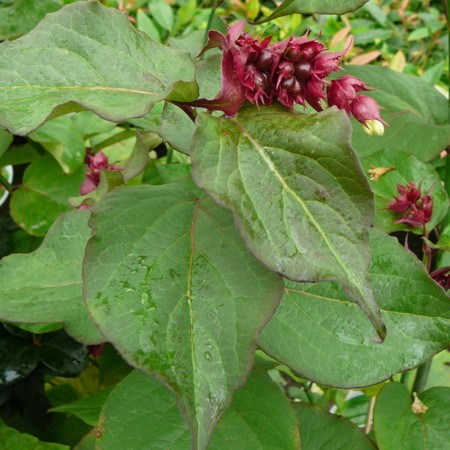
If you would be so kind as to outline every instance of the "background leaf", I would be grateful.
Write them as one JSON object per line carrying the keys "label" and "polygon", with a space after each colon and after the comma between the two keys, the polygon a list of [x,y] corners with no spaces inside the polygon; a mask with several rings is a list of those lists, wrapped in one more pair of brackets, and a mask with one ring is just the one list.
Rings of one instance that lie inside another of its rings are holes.
{"label": "background leaf", "polygon": [[15,222],[29,233],[38,236],[44,236],[54,221],[64,212],[69,211],[70,207],[68,198],[79,195],[82,182],[85,176],[85,166],[81,167],[74,173],[66,176],[59,165],[52,156],[47,155],[38,159],[28,166],[24,174],[21,187],[13,192],[10,207],[12,216]]}
{"label": "background leaf", "polygon": [[370,338],[370,330],[356,304],[348,298],[336,283],[288,283],[281,303],[275,315],[265,328],[259,339],[259,346],[269,354],[306,378],[325,385],[348,388],[372,385],[388,378],[396,373],[417,367],[448,345],[448,335],[450,328],[450,300],[443,290],[427,274],[424,267],[413,254],[403,248],[396,240],[374,229],[371,233],[372,261],[370,270],[373,284],[388,331],[387,338],[383,344],[374,343]]}
{"label": "background leaf", "polygon": [[35,437],[29,434],[21,433],[13,428],[7,427],[0,418],[0,444],[1,448],[8,449],[33,450],[67,450],[71,447],[55,443],[44,442],[40,441]]}
{"label": "background leaf", "polygon": [[354,76],[370,84],[375,91],[364,93],[376,100],[381,107],[385,108],[382,112],[382,117],[390,126],[385,128],[384,136],[368,136],[363,130],[362,125],[354,120],[354,131],[352,144],[359,155],[363,157],[382,149],[387,149],[393,151],[402,150],[413,154],[421,160],[427,161],[437,156],[450,142],[450,127],[447,123],[447,99],[431,85],[417,77],[411,75],[398,73],[385,67],[373,66],[345,66],[346,74]]}
{"label": "background leaf", "polygon": [[180,406],[192,428],[193,438],[199,448],[205,448],[216,424],[230,402],[233,391],[242,385],[251,367],[256,338],[261,329],[273,314],[282,291],[282,280],[259,264],[249,255],[235,231],[231,213],[215,204],[186,180],[161,186],[147,186],[118,188],[94,208],[91,224],[94,234],[87,247],[84,269],[85,299],[92,316],[102,331],[130,363],[160,377],[178,394]]}
{"label": "background leaf", "polygon": [[411,408],[413,401],[411,394],[402,383],[387,383],[377,398],[374,411],[374,427],[376,439],[380,450],[395,450],[406,448],[413,450],[436,450],[445,448],[450,441],[450,432],[448,426],[450,419],[450,388],[442,387],[432,388],[420,394],[419,399],[428,409],[424,414],[414,413]]}
{"label": "background leaf", "polygon": [[15,39],[25,34],[33,29],[44,17],[48,13],[56,11],[62,7],[61,2],[56,0],[41,0],[37,1],[31,0],[16,0],[9,6],[0,7],[0,40],[11,39]]}
{"label": "background leaf", "polygon": [[100,343],[105,340],[100,334],[90,318],[82,300],[81,291],[81,267],[85,245],[89,237],[89,229],[86,222],[90,214],[86,211],[78,211],[63,215],[53,226],[40,248],[33,253],[25,255],[17,254],[3,258],[0,262],[0,319],[6,321],[32,323],[38,322],[45,323],[55,323],[64,322],[67,332],[76,339],[83,343],[94,344]]}
{"label": "background leaf", "polygon": [[284,0],[268,17],[258,23],[266,22],[276,18],[297,13],[300,14],[312,14],[316,13],[321,14],[344,14],[355,10],[363,5],[368,0],[342,0],[338,1],[332,0]]}
{"label": "background leaf", "polygon": [[295,405],[295,410],[298,418],[301,440],[301,450],[334,449],[344,449],[373,450],[377,448],[370,439],[354,424],[343,417],[331,414],[319,407],[302,402]]}
{"label": "background leaf", "polygon": [[34,130],[53,113],[62,113],[85,108],[108,120],[117,122],[145,115],[155,102],[168,98],[181,101],[189,101],[197,98],[197,87],[194,81],[194,66],[188,54],[158,44],[132,26],[125,15],[116,10],[102,6],[99,2],[78,2],[67,6],[57,13],[48,16],[28,35],[13,42],[5,42],[0,45],[0,123],[15,134],[24,135]]}
{"label": "background leaf", "polygon": [[350,127],[344,112],[333,109],[314,115],[294,114],[282,107],[275,106],[268,108],[244,107],[235,119],[216,118],[206,114],[199,115],[197,122],[198,127],[191,150],[193,177],[199,187],[203,188],[217,201],[233,210],[238,228],[252,254],[272,270],[292,280],[307,281],[339,280],[349,294],[356,300],[372,322],[382,339],[385,331],[370,283],[368,272],[370,253],[368,242],[368,231],[373,215],[372,195],[358,161],[349,143]]}

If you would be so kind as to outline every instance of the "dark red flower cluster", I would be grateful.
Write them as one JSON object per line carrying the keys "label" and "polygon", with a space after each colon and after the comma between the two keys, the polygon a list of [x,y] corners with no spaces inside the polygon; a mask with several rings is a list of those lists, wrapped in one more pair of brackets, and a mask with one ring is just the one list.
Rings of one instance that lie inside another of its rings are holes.
{"label": "dark red flower cluster", "polygon": [[244,31],[245,22],[239,22],[230,27],[226,36],[216,31],[210,31],[208,43],[201,53],[211,48],[217,47],[223,50],[222,69],[222,87],[218,97],[212,100],[198,99],[194,105],[223,111],[229,115],[235,115],[246,100],[256,104],[270,105],[277,101],[290,108],[297,104],[304,106],[308,103],[319,112],[327,102],[330,107],[334,105],[352,115],[369,128],[368,121],[377,121],[382,124],[377,103],[372,98],[356,93],[367,90],[365,83],[355,77],[345,76],[329,83],[326,79],[331,73],[339,70],[340,59],[348,50],[332,53],[326,52],[326,46],[314,39],[308,38],[308,33],[300,37],[292,37],[280,43],[270,44],[271,36],[261,41]]}
{"label": "dark red flower cluster", "polygon": [[[86,176],[82,184],[81,189],[81,195],[86,195],[90,193],[95,190],[98,185],[100,181],[100,171],[103,170],[122,170],[114,164],[109,164],[107,156],[101,151],[98,152],[94,155],[90,154],[89,150],[85,158],[85,162],[87,166]],[[83,205],[78,209],[86,209],[87,205]]]}
{"label": "dark red flower cluster", "polygon": [[420,185],[417,189],[414,182],[411,182],[405,186],[397,185],[397,189],[400,195],[399,197],[395,196],[393,201],[390,202],[386,209],[402,214],[402,217],[393,223],[404,223],[412,227],[417,227],[422,226],[430,221],[431,219],[433,208],[433,200],[430,196],[431,189],[424,195],[421,194]]}

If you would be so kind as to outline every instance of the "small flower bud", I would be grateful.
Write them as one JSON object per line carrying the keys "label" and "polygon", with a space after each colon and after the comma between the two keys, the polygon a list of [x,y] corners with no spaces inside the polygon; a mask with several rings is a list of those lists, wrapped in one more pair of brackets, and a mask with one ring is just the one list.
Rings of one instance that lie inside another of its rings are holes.
{"label": "small flower bud", "polygon": [[363,129],[366,134],[371,135],[380,136],[384,135],[384,124],[377,120],[367,120]]}

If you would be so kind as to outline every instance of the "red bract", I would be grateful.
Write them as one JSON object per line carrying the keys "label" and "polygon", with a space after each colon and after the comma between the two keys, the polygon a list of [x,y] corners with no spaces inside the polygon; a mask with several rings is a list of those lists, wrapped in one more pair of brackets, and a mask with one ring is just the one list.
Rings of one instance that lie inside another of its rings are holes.
{"label": "red bract", "polygon": [[275,100],[292,109],[296,103],[306,107],[306,102],[318,111],[323,110],[324,100],[328,99],[329,106],[335,106],[346,111],[348,115],[352,115],[371,130],[371,121],[378,121],[379,128],[375,134],[382,134],[383,130],[378,106],[375,100],[362,95],[356,96],[357,92],[369,90],[361,80],[351,76],[345,76],[330,83],[325,79],[332,72],[338,72],[341,57],[347,52],[349,48],[341,52],[327,53],[324,45],[316,40],[308,38],[308,32],[303,36],[290,38],[282,42],[270,45],[271,36],[260,41],[244,31],[245,22],[239,22],[230,27],[226,36],[216,31],[209,31],[209,40],[201,54],[211,48],[217,47],[223,50],[222,69],[222,84],[220,94],[213,100],[201,99],[191,103],[195,106],[205,107],[211,110],[221,110],[230,115],[235,115],[246,100],[256,104],[271,105]]}
{"label": "red bract", "polygon": [[422,226],[429,222],[431,219],[433,208],[433,199],[429,196],[431,189],[427,194],[422,195],[420,188],[416,188],[414,182],[411,182],[405,186],[397,185],[397,189],[400,195],[399,197],[394,197],[393,201],[389,203],[387,209],[391,210],[397,213],[402,213],[402,217],[393,223],[404,223],[412,227],[417,227]]}
{"label": "red bract", "polygon": [[440,285],[446,290],[450,290],[450,267],[448,266],[437,269],[430,273],[431,278],[432,278]]}
{"label": "red bract", "polygon": [[[95,190],[98,185],[100,181],[100,170],[122,170],[113,164],[109,165],[107,156],[101,151],[93,155],[87,154],[85,160],[88,167],[86,172],[86,176],[82,184],[81,189],[81,194],[86,195]],[[78,209],[87,209],[81,207]]]}

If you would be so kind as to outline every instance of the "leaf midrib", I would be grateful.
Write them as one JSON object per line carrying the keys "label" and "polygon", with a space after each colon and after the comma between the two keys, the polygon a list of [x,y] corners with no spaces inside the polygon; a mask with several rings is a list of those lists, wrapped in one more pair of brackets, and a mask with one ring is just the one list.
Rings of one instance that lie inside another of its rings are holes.
{"label": "leaf midrib", "polygon": [[[358,308],[360,307],[355,303],[350,301],[333,298],[311,293],[307,291],[300,290],[288,288],[285,288],[285,292],[297,293],[299,294],[317,298],[324,300],[347,305]],[[446,321],[450,323],[450,319],[440,316],[426,316],[419,314],[408,313],[399,311],[395,311],[387,309],[380,307],[381,311],[387,314],[394,314],[407,316],[418,317],[430,320],[440,319]],[[296,301],[293,302],[297,305]]]}
{"label": "leaf midrib", "polygon": [[268,156],[265,150],[250,134],[241,124],[234,120],[233,121],[242,132],[252,143],[258,151],[270,171],[277,177],[283,188],[291,194],[299,203],[308,217],[310,221],[317,230],[332,254],[347,275],[348,279],[359,289],[359,284],[352,273],[348,271],[338,254],[336,253],[334,248],[329,241],[324,231],[309,210],[304,202],[291,188],[285,181],[284,179]]}

